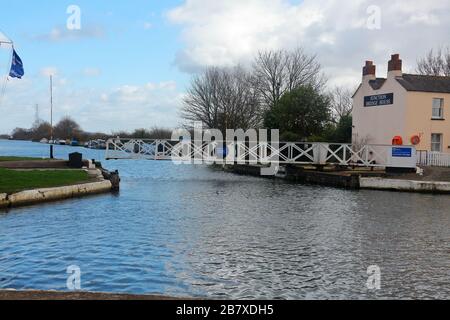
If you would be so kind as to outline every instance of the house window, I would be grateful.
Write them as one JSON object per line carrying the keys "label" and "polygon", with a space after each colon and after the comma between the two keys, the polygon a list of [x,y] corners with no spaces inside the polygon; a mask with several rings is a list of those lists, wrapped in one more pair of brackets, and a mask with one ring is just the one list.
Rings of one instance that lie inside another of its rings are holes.
{"label": "house window", "polygon": [[433,101],[432,118],[435,119],[443,119],[444,115],[443,111],[444,103],[444,99],[438,98],[434,98]]}
{"label": "house window", "polygon": [[442,143],[443,139],[442,138],[442,134],[432,134],[431,139],[431,151],[434,152],[442,152]]}

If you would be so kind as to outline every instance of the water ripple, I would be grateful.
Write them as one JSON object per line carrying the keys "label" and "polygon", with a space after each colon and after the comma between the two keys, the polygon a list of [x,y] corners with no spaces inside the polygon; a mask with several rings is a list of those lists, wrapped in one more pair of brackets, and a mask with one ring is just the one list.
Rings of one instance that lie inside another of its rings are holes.
{"label": "water ripple", "polygon": [[[248,299],[338,299],[353,298],[450,299],[449,273],[450,231],[449,196],[439,196],[363,191],[349,191],[320,187],[298,185],[229,174],[201,166],[176,166],[168,162],[130,161],[111,161],[103,164],[122,173],[122,189],[119,195],[103,195],[31,207],[0,213],[0,288],[66,290],[67,266],[78,265],[82,272],[82,286],[84,290],[137,293],[153,293],[183,296]],[[45,156],[45,146],[23,142],[0,142],[0,153],[12,155]],[[375,292],[366,290],[367,266],[380,265],[382,272],[382,290]],[[102,160],[102,152],[80,149],[88,157]],[[57,147],[57,156],[66,156],[73,148]]]}

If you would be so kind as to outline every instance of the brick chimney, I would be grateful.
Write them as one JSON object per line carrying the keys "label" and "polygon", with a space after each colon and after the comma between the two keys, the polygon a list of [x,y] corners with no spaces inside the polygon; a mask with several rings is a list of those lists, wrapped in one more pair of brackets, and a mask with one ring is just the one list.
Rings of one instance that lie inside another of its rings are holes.
{"label": "brick chimney", "polygon": [[366,63],[364,67],[363,68],[363,82],[373,80],[377,79],[376,78],[376,67],[373,63],[373,61],[366,61]]}
{"label": "brick chimney", "polygon": [[403,73],[402,72],[402,61],[399,54],[395,54],[391,56],[391,59],[388,63],[388,77],[401,77]]}

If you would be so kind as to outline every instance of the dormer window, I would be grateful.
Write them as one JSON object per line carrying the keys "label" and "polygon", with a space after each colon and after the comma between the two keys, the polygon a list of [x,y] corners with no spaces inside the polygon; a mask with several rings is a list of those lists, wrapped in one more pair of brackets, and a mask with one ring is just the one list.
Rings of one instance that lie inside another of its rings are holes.
{"label": "dormer window", "polygon": [[439,98],[435,98],[433,99],[432,112],[432,119],[438,119],[436,120],[443,119],[444,115],[443,109],[444,105],[444,99]]}

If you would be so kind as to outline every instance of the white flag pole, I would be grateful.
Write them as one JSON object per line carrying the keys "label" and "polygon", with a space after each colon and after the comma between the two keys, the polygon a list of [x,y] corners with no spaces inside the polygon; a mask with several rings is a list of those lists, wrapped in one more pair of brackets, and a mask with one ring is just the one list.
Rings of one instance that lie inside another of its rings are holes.
{"label": "white flag pole", "polygon": [[[4,77],[4,81],[2,81],[0,91],[0,107],[1,107],[6,90],[7,84],[9,78],[10,68],[9,70],[7,65],[6,73]],[[9,69],[12,65],[14,53],[14,46],[13,41],[12,41],[8,38],[9,41],[1,41],[0,39],[0,46],[1,48],[2,44],[7,44],[11,46],[9,65]],[[7,36],[0,30],[0,31],[7,39]]]}

